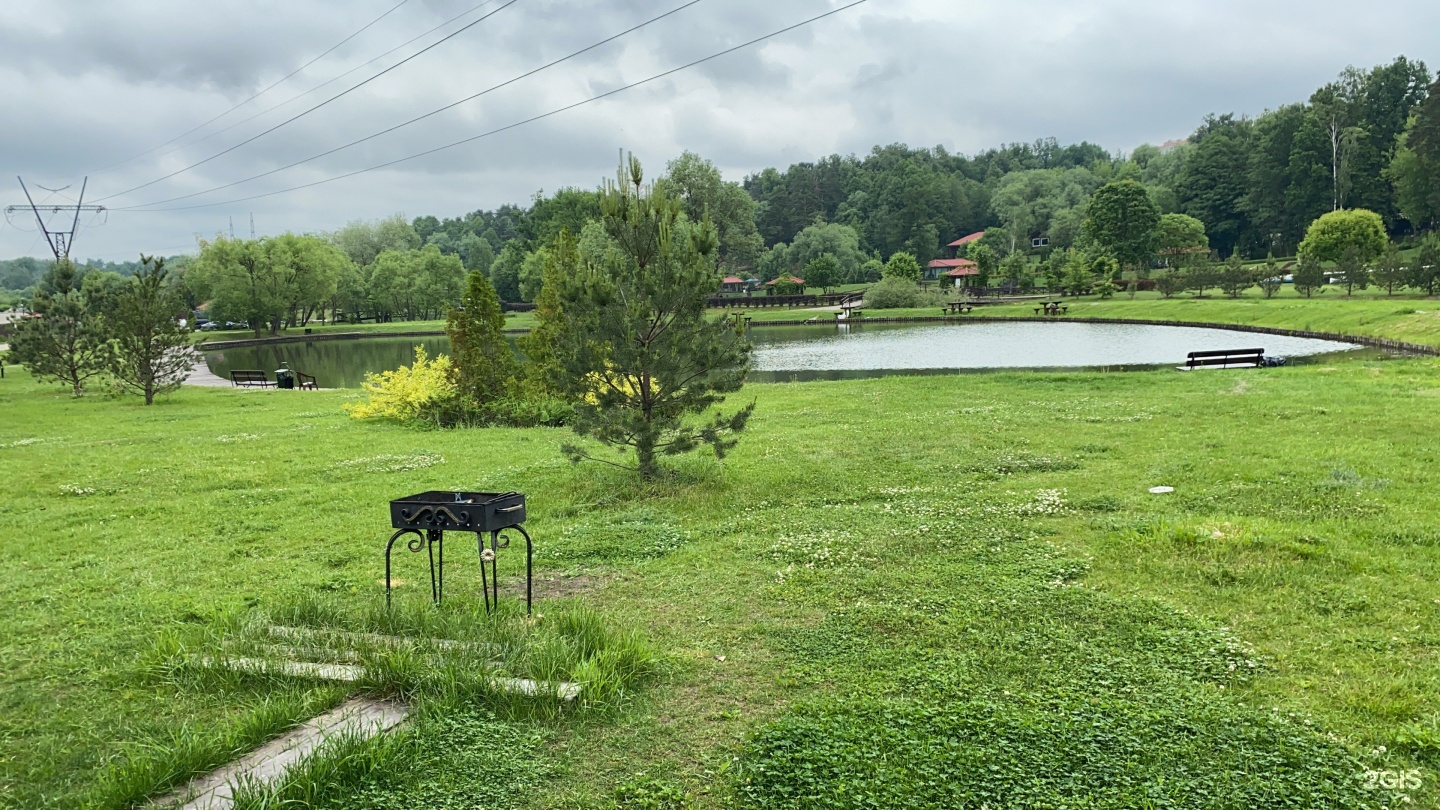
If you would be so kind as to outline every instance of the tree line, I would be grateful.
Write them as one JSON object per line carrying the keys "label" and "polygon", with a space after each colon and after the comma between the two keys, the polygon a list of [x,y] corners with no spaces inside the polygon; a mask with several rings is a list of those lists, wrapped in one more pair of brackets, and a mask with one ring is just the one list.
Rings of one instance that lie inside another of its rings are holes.
{"label": "tree line", "polygon": [[[821,256],[832,256],[839,268],[823,280],[834,284],[874,281],[887,258],[905,252],[924,264],[939,256],[956,236],[985,231],[990,248],[1005,256],[1041,243],[1040,255],[1083,247],[1086,211],[1097,190],[1121,180],[1139,183],[1167,224],[1155,265],[1173,265],[1194,243],[1195,222],[1218,257],[1294,256],[1310,223],[1329,211],[1358,208],[1378,212],[1389,237],[1404,240],[1433,229],[1440,223],[1440,87],[1424,63],[1403,57],[1369,70],[1349,68],[1306,100],[1250,118],[1229,114],[1209,116],[1185,141],[1164,146],[1143,145],[1127,155],[1114,155],[1091,143],[1061,145],[1054,139],[1007,145],[967,157],[938,147],[878,146],[864,157],[835,155],[783,169],[767,168],[737,184],[723,181],[712,163],[688,153],[667,166],[666,182],[692,215],[707,211],[721,233],[720,266],[723,274],[767,280],[803,274]],[[593,191],[566,188],[550,196],[537,194],[529,207],[507,206],[447,220],[425,215],[412,221],[417,238],[461,259],[468,269],[486,269],[504,301],[532,300],[539,289],[537,250],[563,228],[577,234],[595,215],[600,197]]]}

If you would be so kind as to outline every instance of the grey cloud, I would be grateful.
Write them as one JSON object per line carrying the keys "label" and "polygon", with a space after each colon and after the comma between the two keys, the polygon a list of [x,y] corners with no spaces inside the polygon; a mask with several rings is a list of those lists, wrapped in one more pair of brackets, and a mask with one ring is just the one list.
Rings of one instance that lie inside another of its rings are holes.
{"label": "grey cloud", "polygon": [[[527,201],[536,190],[594,186],[613,172],[618,148],[633,149],[655,173],[686,149],[715,161],[732,180],[761,169],[901,141],[965,152],[1048,136],[1120,149],[1187,135],[1208,111],[1250,113],[1302,99],[1348,64],[1368,66],[1405,55],[1440,62],[1431,32],[1440,28],[1440,7],[1428,0],[1388,0],[1362,16],[1336,0],[1314,2],[1099,0],[1083,4],[1053,0],[872,0],[865,6],[676,76],[440,154],[294,193],[188,211],[112,214],[107,225],[82,232],[76,254],[120,258],[144,251],[167,251],[228,227],[230,217],[246,232],[251,211],[262,233],[332,229],[350,220],[394,214],[456,216],[473,209]],[[0,6],[0,72],[7,122],[0,130],[0,177],[23,174],[53,188],[166,141],[269,84],[399,1],[245,0],[92,2],[88,0],[9,0]],[[112,202],[118,207],[205,190],[315,154],[446,104],[680,5],[682,0],[520,0],[513,7],[378,81],[225,157]],[[192,201],[226,201],[334,177],[522,120],[673,67],[840,5],[839,0],[707,0],[644,31],[453,111],[304,166]],[[226,126],[357,65],[474,5],[480,0],[413,0],[352,43],[220,124]],[[111,195],[213,154],[401,59],[401,54],[210,140],[146,157],[91,177],[93,196]],[[0,257],[35,251],[34,234],[0,229]]]}

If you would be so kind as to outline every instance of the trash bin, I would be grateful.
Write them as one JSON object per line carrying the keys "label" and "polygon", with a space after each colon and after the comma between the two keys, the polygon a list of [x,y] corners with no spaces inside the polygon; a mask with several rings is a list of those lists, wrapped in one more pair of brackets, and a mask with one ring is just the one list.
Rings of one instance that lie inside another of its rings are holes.
{"label": "trash bin", "polygon": [[282,368],[275,371],[275,376],[278,389],[294,389],[295,385],[295,378],[290,370],[286,368]]}

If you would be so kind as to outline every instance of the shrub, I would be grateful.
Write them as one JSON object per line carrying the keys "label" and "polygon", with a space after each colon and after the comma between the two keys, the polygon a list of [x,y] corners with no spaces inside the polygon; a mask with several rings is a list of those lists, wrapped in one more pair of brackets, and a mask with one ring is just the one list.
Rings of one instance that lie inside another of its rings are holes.
{"label": "shrub", "polygon": [[415,420],[439,410],[455,407],[458,390],[453,378],[450,358],[442,355],[430,360],[423,346],[416,346],[414,363],[391,371],[367,374],[363,388],[370,396],[369,402],[346,404],[343,409],[354,419],[389,419],[399,421]]}
{"label": "shrub", "polygon": [[914,281],[892,276],[885,278],[871,287],[864,297],[866,306],[873,309],[891,309],[912,308],[920,306],[922,291]]}

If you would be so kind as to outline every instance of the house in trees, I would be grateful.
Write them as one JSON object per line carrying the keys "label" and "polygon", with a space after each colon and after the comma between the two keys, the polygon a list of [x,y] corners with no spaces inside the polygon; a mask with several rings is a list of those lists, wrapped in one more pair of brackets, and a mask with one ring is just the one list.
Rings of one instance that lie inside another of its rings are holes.
{"label": "house in trees", "polygon": [[961,238],[947,245],[951,257],[931,261],[925,271],[924,278],[928,280],[953,280],[954,286],[958,288],[970,286],[971,278],[979,275],[979,269],[975,262],[959,257],[960,252],[968,245],[978,241],[984,237],[984,232],[977,232]]}
{"label": "house in trees", "polygon": [[979,267],[975,262],[961,258],[933,260],[926,271],[926,279],[947,280],[952,280],[956,288],[970,287],[971,279],[979,275]]}
{"label": "house in trees", "polygon": [[722,294],[738,294],[746,291],[747,284],[745,280],[736,276],[728,276],[723,279],[721,289]]}

